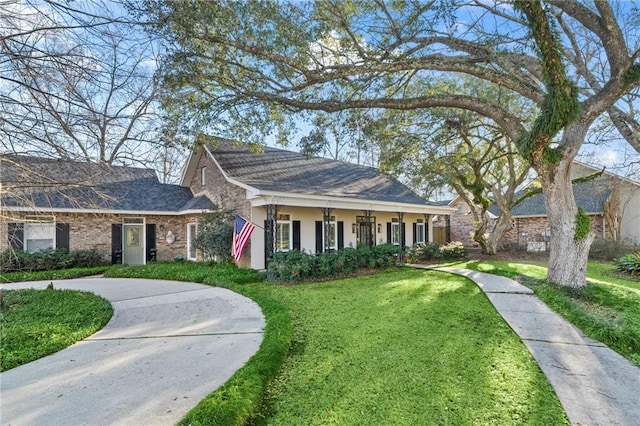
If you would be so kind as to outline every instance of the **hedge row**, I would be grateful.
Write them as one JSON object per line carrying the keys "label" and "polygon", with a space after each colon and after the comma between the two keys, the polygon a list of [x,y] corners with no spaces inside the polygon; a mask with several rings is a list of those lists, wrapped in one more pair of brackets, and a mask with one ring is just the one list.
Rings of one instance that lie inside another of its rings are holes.
{"label": "hedge row", "polygon": [[351,274],[362,268],[383,268],[396,264],[398,253],[398,247],[390,244],[385,244],[371,247],[363,246],[356,248],[349,247],[333,252],[315,255],[304,251],[277,252],[269,263],[267,271],[267,277],[269,281],[278,283],[295,282],[347,275]]}
{"label": "hedge row", "polygon": [[46,249],[31,253],[20,250],[7,249],[0,254],[0,272],[28,272],[90,267],[100,266],[107,263],[103,255],[98,251],[94,249],[86,250],[78,250],[68,251],[64,249]]}

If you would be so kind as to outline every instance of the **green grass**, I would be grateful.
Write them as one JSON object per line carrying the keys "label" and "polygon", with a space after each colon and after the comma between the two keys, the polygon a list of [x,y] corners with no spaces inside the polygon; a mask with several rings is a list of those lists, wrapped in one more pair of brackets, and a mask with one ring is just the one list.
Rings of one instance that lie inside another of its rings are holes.
{"label": "green grass", "polygon": [[60,350],[94,333],[104,326],[112,316],[112,309],[110,303],[104,299],[91,293],[68,290],[41,290],[26,289],[22,290],[1,290],[0,315],[0,371],[4,371],[27,363]]}
{"label": "green grass", "polygon": [[432,271],[402,269],[364,277],[293,286],[276,286],[262,282],[256,272],[189,263],[169,263],[135,267],[115,267],[106,271],[105,276],[152,278],[208,283],[228,288],[251,298],[261,306],[266,318],[265,336],[259,351],[220,388],[201,401],[180,423],[186,425],[305,424],[568,424],[564,412],[550,386],[524,346],[494,310],[479,289],[466,279]]}
{"label": "green grass", "polygon": [[93,275],[98,275],[103,273],[111,267],[109,266],[97,266],[99,267],[83,268],[76,268],[48,271],[26,272],[22,272],[0,273],[0,283],[6,283],[32,281],[68,279],[76,278]]}
{"label": "green grass", "polygon": [[273,287],[272,294],[291,310],[294,320],[294,331],[292,351],[280,374],[270,387],[258,424],[319,424],[408,424],[529,424],[566,424],[563,411],[551,388],[523,344],[499,316],[476,286],[466,279],[432,271],[402,269],[372,276],[288,287]]}
{"label": "green grass", "polygon": [[624,277],[615,273],[611,264],[590,262],[587,269],[588,284],[585,288],[573,289],[544,282],[546,267],[539,265],[501,261],[470,261],[456,264],[457,266],[514,278],[533,289],[536,295],[550,307],[579,328],[588,336],[605,344],[637,365],[640,365],[640,281]]}

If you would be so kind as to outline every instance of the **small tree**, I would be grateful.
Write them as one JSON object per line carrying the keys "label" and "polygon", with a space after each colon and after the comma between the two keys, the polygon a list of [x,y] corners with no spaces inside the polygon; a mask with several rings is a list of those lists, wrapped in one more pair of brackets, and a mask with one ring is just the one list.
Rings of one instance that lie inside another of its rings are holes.
{"label": "small tree", "polygon": [[231,261],[231,251],[233,236],[233,225],[234,213],[228,210],[218,209],[218,210],[203,214],[198,221],[198,231],[194,243],[196,248],[202,251],[206,259],[211,259],[222,263]]}

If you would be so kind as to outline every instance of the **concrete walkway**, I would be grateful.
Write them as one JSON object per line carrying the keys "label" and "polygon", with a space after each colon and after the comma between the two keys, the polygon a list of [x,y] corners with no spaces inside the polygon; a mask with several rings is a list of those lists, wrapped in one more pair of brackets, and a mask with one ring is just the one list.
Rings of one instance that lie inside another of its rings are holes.
{"label": "concrete walkway", "polygon": [[421,265],[411,265],[420,268],[433,269],[465,276],[475,282],[485,293],[496,309],[522,340],[532,354],[554,389],[567,414],[572,425],[605,426],[615,425],[634,426],[640,425],[640,369],[603,344],[587,337],[578,329],[564,320],[533,295],[531,290],[510,279],[496,275],[449,267],[428,267]]}
{"label": "concrete walkway", "polygon": [[[55,287],[91,291],[109,300],[114,307],[114,316],[102,330],[62,351],[0,374],[0,425],[171,425],[178,421],[203,398],[221,385],[257,351],[263,338],[264,318],[258,306],[252,301],[229,290],[191,283],[155,280],[87,278],[83,279],[53,281]],[[0,285],[1,289],[30,288],[45,288],[51,281]]]}

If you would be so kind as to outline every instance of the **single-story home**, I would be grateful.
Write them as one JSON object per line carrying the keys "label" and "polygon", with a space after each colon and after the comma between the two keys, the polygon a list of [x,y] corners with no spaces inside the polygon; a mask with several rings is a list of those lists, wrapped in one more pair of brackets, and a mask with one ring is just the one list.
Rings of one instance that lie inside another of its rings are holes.
{"label": "single-story home", "polygon": [[[600,177],[576,183],[573,190],[577,205],[584,210],[591,220],[592,228],[596,238],[607,238],[635,243],[640,242],[640,183],[605,171]],[[543,195],[539,193],[525,200],[512,208],[512,229],[507,232],[503,238],[503,246],[524,249],[531,251],[546,251],[551,234],[546,214],[546,208]],[[450,217],[452,241],[461,241],[466,246],[478,246],[472,239],[474,223],[470,208],[461,197],[457,196],[448,204],[456,210]],[[578,162],[573,162],[572,171],[572,179],[590,176],[600,171],[600,169]],[[495,219],[499,212],[494,204],[489,210],[490,218]]]}
{"label": "single-story home", "polygon": [[210,138],[192,151],[182,177],[182,186],[190,188],[195,196],[206,196],[219,206],[236,212],[257,225],[241,263],[256,269],[263,269],[275,251],[302,250],[317,253],[330,251],[350,246],[390,243],[403,247],[433,240],[432,219],[433,215],[449,215],[454,209],[448,206],[427,202],[397,180],[372,168],[324,158],[309,158],[300,153],[269,147],[255,147],[237,144],[219,138]]}
{"label": "single-story home", "polygon": [[179,255],[192,261],[201,257],[191,244],[196,235],[198,218],[202,213],[218,207],[232,210],[257,225],[240,264],[262,270],[275,251],[304,250],[315,253],[331,251],[350,246],[390,243],[403,247],[434,240],[432,218],[450,214],[454,209],[445,205],[427,202],[397,180],[372,168],[324,158],[308,158],[299,153],[275,148],[235,144],[227,140],[210,138],[207,143],[195,147],[184,169],[180,185],[162,184],[153,170],[76,161],[12,155],[1,155],[2,217],[0,251],[10,247],[31,251],[47,248],[98,249],[114,263],[141,264],[156,260],[170,260]]}
{"label": "single-story home", "polygon": [[44,248],[97,249],[113,263],[140,264],[156,260],[170,260],[179,255],[192,259],[197,257],[190,241],[195,237],[197,219],[202,212],[214,208],[213,202],[204,195],[195,196],[188,187],[160,183],[155,170],[58,159],[51,159],[14,155],[1,155],[0,160],[1,228],[0,251],[10,247],[31,252]]}

